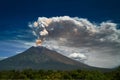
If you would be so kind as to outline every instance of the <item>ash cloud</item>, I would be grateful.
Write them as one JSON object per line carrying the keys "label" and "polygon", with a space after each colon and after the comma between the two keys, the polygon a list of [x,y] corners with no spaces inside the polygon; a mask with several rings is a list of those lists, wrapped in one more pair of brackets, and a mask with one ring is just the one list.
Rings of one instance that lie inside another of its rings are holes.
{"label": "ash cloud", "polygon": [[[84,18],[72,17],[66,16],[63,16],[59,17],[55,17],[49,18],[43,17],[39,17],[38,20],[31,24],[28,25],[33,29],[33,31],[34,35],[38,37],[36,38],[41,38],[41,39],[45,38],[45,41],[43,42],[43,46],[45,46],[51,49],[53,49],[57,51],[62,53],[62,54],[72,58],[71,55],[73,55],[74,57],[74,59],[78,59],[78,57],[80,57],[80,61],[85,58],[84,63],[93,66],[100,67],[111,68],[116,67],[120,65],[120,49],[119,51],[120,45],[120,30],[118,29],[117,28],[117,24],[109,21],[103,22],[99,24],[92,23],[88,20]],[[83,56],[78,56],[81,55]],[[74,56],[75,54],[76,56]]]}

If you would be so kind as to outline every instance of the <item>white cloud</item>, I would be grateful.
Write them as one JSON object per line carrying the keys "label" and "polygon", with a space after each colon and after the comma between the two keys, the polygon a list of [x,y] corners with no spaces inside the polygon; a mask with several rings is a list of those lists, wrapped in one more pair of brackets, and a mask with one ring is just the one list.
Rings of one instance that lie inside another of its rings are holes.
{"label": "white cloud", "polygon": [[85,58],[87,57],[83,54],[79,53],[72,53],[74,54],[70,54],[69,57],[78,57]]}
{"label": "white cloud", "polygon": [[88,59],[86,58],[88,57],[84,55],[86,54],[78,53],[73,53],[68,56],[69,57],[76,60],[81,61]]}

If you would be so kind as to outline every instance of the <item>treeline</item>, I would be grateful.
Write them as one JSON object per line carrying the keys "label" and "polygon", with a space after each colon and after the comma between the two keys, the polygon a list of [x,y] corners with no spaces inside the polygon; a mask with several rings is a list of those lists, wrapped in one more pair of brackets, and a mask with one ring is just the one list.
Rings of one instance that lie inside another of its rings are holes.
{"label": "treeline", "polygon": [[2,71],[0,71],[0,80],[3,79],[7,79],[11,80],[13,79],[17,79],[32,80],[30,79],[37,80],[43,80],[41,79],[50,80],[59,80],[63,79],[76,80],[76,79],[79,80],[120,80],[120,68],[114,71],[108,72],[106,72],[93,71],[83,70],[78,70],[66,71],[62,71],[46,70],[36,70],[28,69],[20,71],[16,70]]}

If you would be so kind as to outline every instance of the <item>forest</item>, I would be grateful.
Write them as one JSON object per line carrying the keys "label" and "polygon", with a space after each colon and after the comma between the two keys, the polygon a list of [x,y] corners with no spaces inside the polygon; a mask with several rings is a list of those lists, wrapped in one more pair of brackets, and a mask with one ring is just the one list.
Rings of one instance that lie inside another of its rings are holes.
{"label": "forest", "polygon": [[6,80],[10,79],[9,80],[17,79],[32,80],[30,79],[39,80],[43,79],[46,80],[61,80],[65,79],[70,80],[120,80],[120,66],[119,68],[113,71],[107,72],[94,71],[88,70],[75,70],[67,71],[51,70],[34,70],[30,69],[20,70],[9,70],[5,71],[4,69],[4,71],[0,71],[0,80],[3,79],[8,79]]}

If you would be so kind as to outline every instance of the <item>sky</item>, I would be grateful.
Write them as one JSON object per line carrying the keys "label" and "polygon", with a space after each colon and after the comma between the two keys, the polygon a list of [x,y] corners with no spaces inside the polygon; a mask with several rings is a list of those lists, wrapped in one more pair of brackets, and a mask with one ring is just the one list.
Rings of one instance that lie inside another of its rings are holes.
{"label": "sky", "polygon": [[[118,25],[117,28],[119,28],[120,18],[120,4],[119,6],[120,1],[118,0],[0,0],[0,45],[0,58],[4,58],[12,56],[17,54],[18,53],[22,52],[33,45],[36,38],[32,33],[30,28],[28,26],[29,22],[33,22],[37,20],[39,16],[40,17],[45,17],[50,18],[48,17],[65,16],[76,17],[80,18],[84,18],[91,22],[91,23],[100,24],[105,21],[110,21],[117,24]],[[76,54],[75,52],[74,54]]]}

